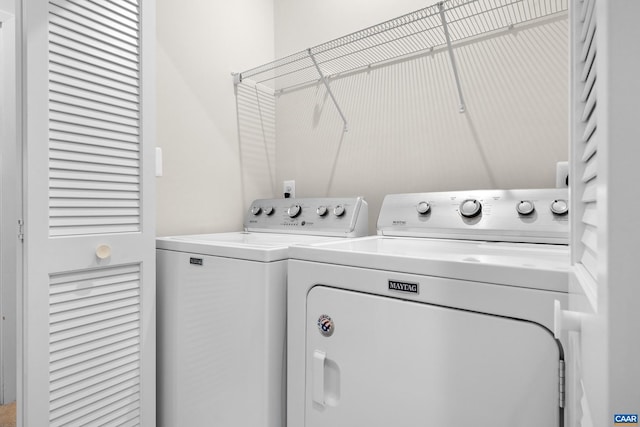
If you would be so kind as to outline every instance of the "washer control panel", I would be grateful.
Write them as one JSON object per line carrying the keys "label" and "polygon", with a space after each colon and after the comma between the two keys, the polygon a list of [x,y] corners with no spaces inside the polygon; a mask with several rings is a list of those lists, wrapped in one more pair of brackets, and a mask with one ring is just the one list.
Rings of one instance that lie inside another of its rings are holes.
{"label": "washer control panel", "polygon": [[447,238],[452,239],[505,241],[568,244],[569,226],[569,209],[568,190],[564,188],[552,189],[490,190],[396,194],[386,196],[381,208],[377,226],[379,235]]}
{"label": "washer control panel", "polygon": [[352,198],[331,198],[261,199],[253,201],[245,215],[244,227],[246,231],[338,236],[355,237],[368,235],[368,206],[366,201],[360,197]]}

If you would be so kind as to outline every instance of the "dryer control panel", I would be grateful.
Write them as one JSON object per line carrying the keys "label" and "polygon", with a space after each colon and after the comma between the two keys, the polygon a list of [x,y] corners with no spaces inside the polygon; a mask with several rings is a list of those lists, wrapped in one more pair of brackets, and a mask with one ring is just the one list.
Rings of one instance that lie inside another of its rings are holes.
{"label": "dryer control panel", "polygon": [[342,237],[357,237],[366,236],[368,232],[368,206],[366,201],[360,197],[352,198],[309,198],[261,199],[253,201],[245,216],[244,225],[245,231],[335,236]]}
{"label": "dryer control panel", "polygon": [[569,228],[569,209],[568,190],[564,188],[546,189],[500,190],[489,190],[396,194],[386,196],[383,202],[377,225],[378,234],[391,236],[424,237],[473,240],[568,244]]}

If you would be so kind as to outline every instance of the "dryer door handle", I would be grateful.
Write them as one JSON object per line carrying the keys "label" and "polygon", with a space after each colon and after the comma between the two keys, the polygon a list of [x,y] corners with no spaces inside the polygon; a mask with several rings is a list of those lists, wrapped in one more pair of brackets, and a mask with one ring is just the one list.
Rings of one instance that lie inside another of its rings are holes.
{"label": "dryer door handle", "polygon": [[314,402],[324,407],[325,403],[324,377],[325,375],[324,371],[325,367],[326,353],[320,350],[315,350],[313,354],[312,373],[312,398]]}

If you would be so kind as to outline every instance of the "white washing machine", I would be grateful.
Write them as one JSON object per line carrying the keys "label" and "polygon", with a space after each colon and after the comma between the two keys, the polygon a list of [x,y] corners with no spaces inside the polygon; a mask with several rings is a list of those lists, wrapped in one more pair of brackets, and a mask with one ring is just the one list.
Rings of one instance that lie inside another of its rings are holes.
{"label": "white washing machine", "polygon": [[562,343],[552,335],[554,299],[566,303],[569,265],[568,238],[567,191],[562,189],[541,190],[483,191],[389,195],[383,202],[378,223],[378,235],[342,242],[295,245],[290,251],[288,297],[288,425],[294,427],[416,427],[470,426],[489,427],[555,427],[563,425],[564,371]]}
{"label": "white washing machine", "polygon": [[286,364],[286,282],[288,247],[293,243],[305,243],[336,240],[367,235],[368,205],[362,198],[334,198],[330,199],[286,199],[256,200],[246,214],[244,224],[245,232],[239,232],[157,238],[157,405],[158,425],[166,427],[188,426],[245,427],[283,427],[285,418]]}

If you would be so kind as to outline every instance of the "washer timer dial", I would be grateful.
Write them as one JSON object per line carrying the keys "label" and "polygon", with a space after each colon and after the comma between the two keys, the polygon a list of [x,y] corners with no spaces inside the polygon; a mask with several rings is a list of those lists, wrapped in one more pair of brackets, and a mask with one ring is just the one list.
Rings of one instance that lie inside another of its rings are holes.
{"label": "washer timer dial", "polygon": [[300,215],[302,208],[299,204],[294,204],[288,208],[287,213],[290,218],[294,218]]}
{"label": "washer timer dial", "polygon": [[472,218],[480,214],[482,210],[482,206],[481,202],[476,199],[466,199],[460,204],[459,211],[462,216],[468,218]]}

